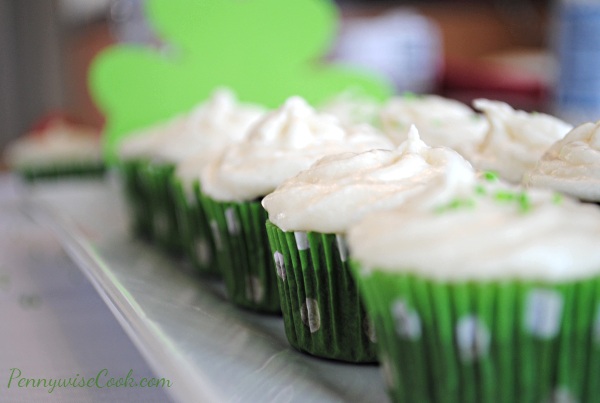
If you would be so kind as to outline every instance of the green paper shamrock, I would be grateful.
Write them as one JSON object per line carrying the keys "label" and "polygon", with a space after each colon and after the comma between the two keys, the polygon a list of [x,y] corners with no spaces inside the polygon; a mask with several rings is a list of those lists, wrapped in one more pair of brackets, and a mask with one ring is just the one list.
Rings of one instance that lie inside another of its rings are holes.
{"label": "green paper shamrock", "polygon": [[338,18],[336,8],[329,0],[147,0],[146,7],[147,18],[167,45],[163,50],[124,45],[114,46],[103,52],[94,61],[90,73],[90,84],[92,95],[106,116],[105,143],[108,156],[113,159],[116,145],[121,138],[134,130],[146,127],[189,110],[200,101],[206,99],[217,86],[231,87],[238,95],[241,101],[258,103],[274,109],[290,96],[299,94],[315,105],[349,88],[358,88],[364,93],[381,100],[390,95],[391,87],[383,80],[371,74],[346,67],[320,64],[318,60],[327,52],[334,37]]}

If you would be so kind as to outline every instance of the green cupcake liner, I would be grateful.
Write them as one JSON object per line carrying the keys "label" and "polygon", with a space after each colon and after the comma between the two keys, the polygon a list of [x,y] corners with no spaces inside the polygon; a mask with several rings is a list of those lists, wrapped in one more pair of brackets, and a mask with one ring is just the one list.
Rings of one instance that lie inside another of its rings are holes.
{"label": "green cupcake liner", "polygon": [[287,337],[291,345],[297,349],[319,357],[358,363],[368,363],[377,362],[373,328],[360,299],[358,290],[347,263],[347,252],[343,238],[334,234],[325,234],[313,232],[285,232],[268,220],[266,226],[276,268],[282,313]]}
{"label": "green cupcake liner", "polygon": [[144,193],[148,195],[149,199],[150,209],[152,224],[152,239],[166,252],[175,255],[183,254],[183,243],[180,237],[180,232],[178,226],[175,198],[172,191],[171,180],[175,170],[175,165],[166,163],[164,164],[150,162],[140,167],[140,172],[142,185],[144,189]]}
{"label": "green cupcake liner", "polygon": [[220,274],[218,267],[215,261],[216,252],[209,223],[203,207],[201,203],[201,193],[200,186],[198,181],[194,182],[191,195],[185,191],[181,180],[173,176],[171,184],[174,198],[180,239],[182,240],[185,255],[198,273],[205,275],[216,275]]}
{"label": "green cupcake liner", "polygon": [[16,171],[24,180],[31,183],[42,180],[51,180],[72,177],[90,178],[95,177],[100,177],[104,175],[106,171],[106,165],[102,162],[75,162],[71,163],[63,163],[54,165],[33,167],[19,167]]}
{"label": "green cupcake liner", "polygon": [[201,199],[210,224],[217,253],[217,261],[220,273],[223,277],[230,300],[238,306],[266,313],[281,313],[277,286],[277,277],[269,246],[265,225],[267,214],[259,201],[245,202],[222,202],[216,201],[207,196],[202,196]]}
{"label": "green cupcake liner", "polygon": [[153,233],[152,212],[150,201],[150,196],[147,191],[142,178],[142,167],[147,163],[141,160],[129,160],[120,162],[119,167],[123,183],[125,198],[129,211],[131,229],[135,235],[148,239],[152,238]]}
{"label": "green cupcake liner", "polygon": [[444,283],[423,279],[416,276],[374,270],[366,273],[353,261],[351,265],[369,313],[374,321],[378,340],[379,356],[392,400],[399,402],[595,402],[600,400],[600,278],[567,283],[553,284],[534,282]]}

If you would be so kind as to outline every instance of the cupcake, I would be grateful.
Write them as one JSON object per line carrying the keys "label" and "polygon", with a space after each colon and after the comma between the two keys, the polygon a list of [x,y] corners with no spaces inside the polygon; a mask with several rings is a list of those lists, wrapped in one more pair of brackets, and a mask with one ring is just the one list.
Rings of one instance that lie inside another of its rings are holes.
{"label": "cupcake", "polygon": [[303,170],[325,155],[347,151],[361,151],[377,148],[391,148],[391,144],[383,135],[363,127],[356,129],[345,129],[334,116],[318,113],[299,97],[292,97],[278,109],[269,113],[251,129],[246,139],[240,143],[231,147],[207,165],[201,176],[204,206],[213,228],[219,266],[224,277],[230,299],[239,306],[265,312],[280,312],[280,307],[276,276],[265,227],[267,214],[260,202],[263,197],[273,191],[279,184]]}
{"label": "cupcake", "polygon": [[487,121],[477,114],[468,106],[460,102],[435,95],[418,95],[411,93],[405,93],[404,95],[390,99],[382,108],[380,112],[381,125],[385,133],[398,145],[406,139],[406,134],[411,125],[415,125],[426,144],[437,147],[442,146],[453,148],[467,158],[476,146],[483,140],[487,127]]}
{"label": "cupcake", "polygon": [[204,107],[201,113],[196,114],[189,123],[197,132],[199,139],[194,140],[195,146],[191,147],[189,143],[181,142],[179,146],[193,149],[188,156],[178,160],[172,180],[172,186],[177,214],[177,221],[180,237],[183,240],[186,256],[197,271],[203,274],[218,274],[218,266],[214,263],[215,249],[211,231],[201,200],[202,188],[200,182],[200,174],[205,166],[225,149],[239,142],[247,135],[248,129],[264,115],[265,111],[261,106],[237,102],[233,94],[228,91],[221,90],[215,94],[211,103]]}
{"label": "cupcake", "polygon": [[4,156],[8,166],[29,181],[68,176],[95,176],[102,175],[105,171],[100,140],[100,133],[96,128],[74,123],[61,114],[56,114],[44,119],[25,135],[8,144]]}
{"label": "cupcake", "polygon": [[155,234],[159,234],[159,227],[165,227],[165,223],[159,224],[158,215],[154,213],[152,199],[154,192],[153,182],[145,175],[147,167],[151,160],[151,152],[161,140],[161,139],[180,126],[181,119],[175,119],[134,133],[123,140],[119,145],[118,153],[119,159],[118,164],[122,179],[133,233],[138,236],[149,239],[153,238]]}
{"label": "cupcake", "polygon": [[370,214],[349,231],[348,242],[352,257],[351,265],[368,313],[374,321],[382,366],[392,400],[399,402],[581,402],[596,401],[600,393],[600,385],[596,380],[600,370],[600,350],[598,346],[600,303],[600,209],[546,192],[479,188],[471,197],[458,199],[431,210],[410,211],[398,209]]}
{"label": "cupcake", "polygon": [[549,188],[569,195],[584,201],[600,203],[600,122],[582,124],[571,131],[561,140],[552,145],[537,163],[534,169],[526,174],[523,181],[525,185]]}
{"label": "cupcake", "polygon": [[555,142],[561,139],[572,129],[571,125],[555,117],[541,113],[529,113],[514,109],[506,103],[482,99],[478,99],[473,102],[474,107],[483,112],[489,123],[489,129],[483,141],[479,146],[474,154],[468,158],[477,169],[496,172],[504,179],[516,184],[521,183],[524,173],[533,168],[538,160],[548,149]]}
{"label": "cupcake", "polygon": [[345,153],[325,157],[306,170],[287,180],[261,201],[268,213],[267,229],[278,276],[278,284],[286,332],[289,342],[296,348],[317,356],[353,362],[372,362],[376,360],[373,329],[360,300],[356,286],[347,264],[347,251],[344,238],[348,228],[368,213],[407,205],[411,208],[424,208],[450,201],[457,194],[472,188],[476,180],[476,173],[465,159],[449,148],[430,148],[421,141],[413,125],[406,141],[395,150],[373,150],[360,153]]}
{"label": "cupcake", "polygon": [[[149,140],[141,144],[141,150],[146,162],[141,168],[142,183],[150,200],[153,226],[153,236],[167,251],[178,253],[185,249],[202,270],[210,266],[210,242],[203,229],[205,221],[199,211],[199,205],[194,195],[193,187],[206,160],[217,155],[224,147],[237,141],[243,137],[248,127],[254,123],[263,113],[262,109],[254,106],[238,104],[233,93],[224,89],[218,89],[208,101],[198,106],[189,113],[175,118],[157,128],[153,128]],[[125,151],[132,148],[131,144],[124,143]],[[139,147],[139,143],[134,142],[135,147]],[[188,220],[198,220],[188,224]],[[178,182],[179,176],[183,182]]]}

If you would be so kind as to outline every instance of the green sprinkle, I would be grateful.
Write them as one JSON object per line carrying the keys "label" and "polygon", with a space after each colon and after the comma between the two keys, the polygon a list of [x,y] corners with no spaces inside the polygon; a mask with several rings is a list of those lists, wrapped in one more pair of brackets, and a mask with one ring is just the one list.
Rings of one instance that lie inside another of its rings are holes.
{"label": "green sprinkle", "polygon": [[475,193],[479,195],[483,195],[487,194],[487,192],[486,188],[482,185],[477,185],[475,188]]}
{"label": "green sprinkle", "polygon": [[504,202],[509,202],[514,200],[517,198],[515,194],[515,193],[508,191],[497,191],[494,196],[497,201]]}
{"label": "green sprinkle", "polygon": [[554,193],[552,201],[554,204],[559,205],[563,202],[563,196],[559,193]]}
{"label": "green sprinkle", "polygon": [[483,173],[483,177],[486,181],[490,182],[494,182],[498,180],[498,176],[495,172],[491,171],[486,171]]}
{"label": "green sprinkle", "polygon": [[435,210],[436,213],[443,213],[449,211],[466,208],[474,208],[476,203],[474,199],[470,198],[471,199],[455,199],[447,204],[442,206],[438,206]]}
{"label": "green sprinkle", "polygon": [[434,119],[433,118],[432,123],[435,127],[441,127],[442,125],[443,124],[441,119]]}
{"label": "green sprinkle", "polygon": [[521,211],[525,213],[531,210],[532,206],[529,196],[524,192],[519,194],[517,199],[520,207]]}

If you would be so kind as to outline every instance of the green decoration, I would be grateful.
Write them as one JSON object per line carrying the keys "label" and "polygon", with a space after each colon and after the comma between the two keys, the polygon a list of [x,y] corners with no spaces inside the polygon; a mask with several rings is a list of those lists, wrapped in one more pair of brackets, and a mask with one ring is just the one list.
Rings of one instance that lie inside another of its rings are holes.
{"label": "green decoration", "polygon": [[364,93],[381,100],[391,95],[391,85],[372,74],[341,66],[325,65],[318,62],[327,52],[334,38],[338,20],[337,10],[332,2],[327,0],[147,0],[146,16],[166,45],[161,50],[129,45],[114,46],[101,53],[93,63],[89,78],[92,95],[106,116],[105,141],[107,154],[112,160],[117,142],[127,133],[156,123],[188,110],[209,96],[216,87],[223,86],[232,88],[242,101],[258,103],[274,109],[290,96],[301,95],[313,104],[317,104],[344,90],[358,88]]}

